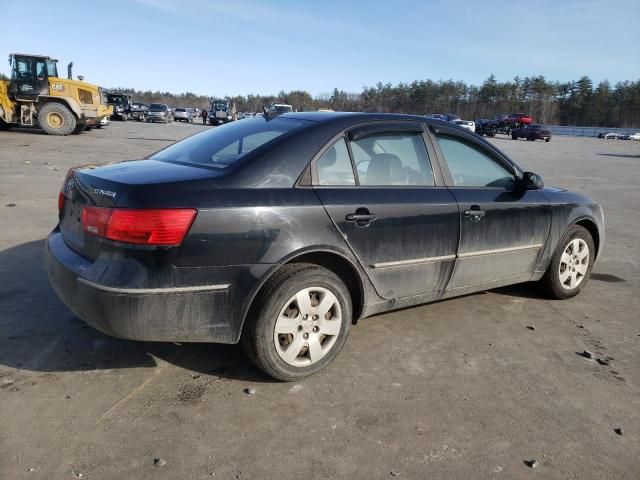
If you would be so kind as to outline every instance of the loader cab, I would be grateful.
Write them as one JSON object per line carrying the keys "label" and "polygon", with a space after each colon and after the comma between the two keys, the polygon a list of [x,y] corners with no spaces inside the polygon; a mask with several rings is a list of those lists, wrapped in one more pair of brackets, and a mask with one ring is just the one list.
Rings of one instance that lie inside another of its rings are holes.
{"label": "loader cab", "polygon": [[14,100],[20,100],[33,101],[40,95],[49,95],[49,77],[58,77],[57,60],[49,57],[20,54],[12,54],[9,58],[11,66],[11,82],[10,93]]}

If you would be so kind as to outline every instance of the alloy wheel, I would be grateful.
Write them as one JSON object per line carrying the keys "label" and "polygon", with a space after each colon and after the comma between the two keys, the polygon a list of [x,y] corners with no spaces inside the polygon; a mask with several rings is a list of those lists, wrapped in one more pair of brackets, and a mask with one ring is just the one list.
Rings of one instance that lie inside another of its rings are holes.
{"label": "alloy wheel", "polygon": [[335,344],[342,327],[342,311],[337,297],[328,289],[321,287],[310,287],[301,290],[289,299],[281,309],[275,324],[274,333],[274,339],[276,350],[281,359],[291,366],[302,367],[314,364],[323,358],[332,348]]}
{"label": "alloy wheel", "polygon": [[589,266],[589,248],[586,242],[580,238],[573,238],[566,246],[561,257],[559,268],[559,277],[561,285],[568,290],[573,290],[581,284],[587,274]]}

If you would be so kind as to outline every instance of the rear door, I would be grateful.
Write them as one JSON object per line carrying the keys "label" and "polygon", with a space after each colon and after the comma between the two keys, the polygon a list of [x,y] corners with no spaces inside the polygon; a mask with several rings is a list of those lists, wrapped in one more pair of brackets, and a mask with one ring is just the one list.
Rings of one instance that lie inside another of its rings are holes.
{"label": "rear door", "polygon": [[445,127],[438,127],[434,134],[441,157],[446,181],[459,204],[460,216],[460,242],[455,269],[448,289],[460,288],[491,282],[525,281],[535,270],[539,257],[548,238],[551,220],[551,211],[548,201],[541,191],[516,188],[517,169],[496,151],[473,137]]}
{"label": "rear door", "polygon": [[444,185],[438,165],[431,160],[435,154],[427,139],[421,122],[378,122],[353,129],[333,141],[313,164],[314,188],[330,217],[367,272],[379,295],[388,299],[405,297],[440,291],[447,285],[454,264],[459,235],[459,216],[456,200]]}

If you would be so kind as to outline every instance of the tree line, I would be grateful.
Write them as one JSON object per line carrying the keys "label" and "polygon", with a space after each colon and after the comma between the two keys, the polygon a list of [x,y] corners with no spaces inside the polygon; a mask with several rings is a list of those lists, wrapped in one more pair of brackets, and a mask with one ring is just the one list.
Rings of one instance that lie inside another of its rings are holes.
{"label": "tree line", "polygon": [[[261,111],[262,107],[276,101],[291,104],[296,111],[312,111],[320,109],[330,109],[338,111],[389,112],[415,114],[452,113],[466,119],[490,118],[498,114],[521,113],[531,114],[536,122],[548,124],[613,127],[640,127],[640,80],[618,82],[613,85],[606,80],[595,84],[587,75],[570,82],[549,81],[544,76],[516,77],[512,81],[499,82],[492,74],[480,85],[474,85],[459,81],[447,80],[443,81],[423,80],[393,85],[389,83],[378,83],[374,86],[365,86],[360,93],[349,93],[336,88],[331,92],[314,97],[306,91],[282,91],[275,95],[244,95],[225,97],[235,103],[238,111],[255,112]],[[213,97],[185,93],[177,95],[167,92],[136,91],[129,89],[119,89],[133,95],[136,101],[147,103],[166,103],[173,106],[205,108]]]}

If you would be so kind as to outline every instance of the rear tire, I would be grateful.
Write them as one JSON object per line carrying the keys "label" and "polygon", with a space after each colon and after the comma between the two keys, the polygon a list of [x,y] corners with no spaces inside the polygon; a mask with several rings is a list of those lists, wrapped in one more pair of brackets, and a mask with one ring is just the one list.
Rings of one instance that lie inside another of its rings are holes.
{"label": "rear tire", "polygon": [[512,140],[518,140],[518,136],[513,134],[511,136]]}
{"label": "rear tire", "polygon": [[1,120],[0,121],[0,131],[8,131],[11,127],[12,126],[6,123]]}
{"label": "rear tire", "polygon": [[553,299],[566,299],[577,295],[590,278],[596,252],[592,236],[586,228],[575,224],[565,234],[560,241],[549,266],[545,274],[540,281],[540,285],[546,294]]}
{"label": "rear tire", "polygon": [[334,360],[346,342],[351,326],[352,315],[351,300],[348,289],[339,277],[325,268],[313,264],[296,263],[285,265],[268,280],[249,311],[242,333],[242,343],[246,353],[258,368],[275,379],[286,381],[295,381],[318,372]]}
{"label": "rear tire", "polygon": [[[74,114],[63,104],[55,102],[51,102],[43,105],[38,111],[38,123],[45,133],[51,135],[68,135],[76,131],[79,123]],[[84,129],[84,124],[81,128]]]}
{"label": "rear tire", "polygon": [[546,138],[545,141],[545,142],[549,143],[547,142],[550,142],[550,138]]}

